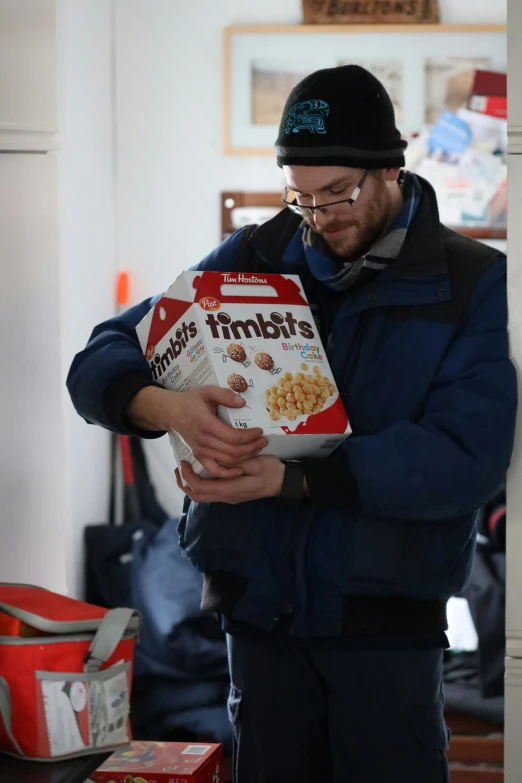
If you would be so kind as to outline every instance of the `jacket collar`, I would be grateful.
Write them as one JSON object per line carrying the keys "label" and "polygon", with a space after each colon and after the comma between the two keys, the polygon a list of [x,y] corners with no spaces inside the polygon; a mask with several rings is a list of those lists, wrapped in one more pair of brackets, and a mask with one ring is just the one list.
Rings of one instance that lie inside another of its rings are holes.
{"label": "jacket collar", "polygon": [[447,273],[447,265],[442,238],[442,229],[435,191],[429,182],[423,178],[418,177],[422,190],[421,200],[415,216],[410,227],[403,247],[396,261],[390,268],[390,272],[398,277],[415,278],[423,278],[443,275]]}
{"label": "jacket collar", "polygon": [[[390,273],[397,277],[412,279],[421,279],[441,276],[447,273],[447,267],[441,233],[441,226],[435,191],[428,181],[418,176],[422,191],[422,195],[416,214],[408,231],[407,237],[399,256],[390,268]],[[301,228],[302,219],[286,207],[277,215],[253,231],[250,240],[255,250],[275,272],[280,272],[284,260],[291,266],[303,263]]]}

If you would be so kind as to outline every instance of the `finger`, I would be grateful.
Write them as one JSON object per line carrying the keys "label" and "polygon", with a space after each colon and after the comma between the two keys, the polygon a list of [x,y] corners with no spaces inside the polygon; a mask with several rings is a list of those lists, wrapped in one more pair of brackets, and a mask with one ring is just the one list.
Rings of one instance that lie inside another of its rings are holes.
{"label": "finger", "polygon": [[229,389],[222,388],[218,386],[208,385],[210,386],[203,387],[203,398],[208,402],[214,405],[222,405],[229,408],[242,408],[246,403],[243,397]]}
{"label": "finger", "polygon": [[220,467],[228,469],[239,468],[239,464],[240,460],[226,456],[220,451],[208,449],[204,449],[198,453],[198,459],[200,463],[215,461]]}
{"label": "finger", "polygon": [[[224,468],[213,460],[206,460],[202,461],[200,460],[205,470],[214,476],[221,478],[236,478],[242,474],[242,470],[237,467],[230,469]],[[186,494],[188,494],[187,487],[183,485],[179,469],[175,469],[176,480],[179,488]],[[192,470],[190,475],[199,478]],[[193,477],[189,480],[193,481]],[[187,465],[189,463],[183,463]]]}
{"label": "finger", "polygon": [[189,485],[188,495],[197,502],[211,502],[234,503],[240,502],[242,496],[241,487],[241,478],[230,479],[226,481],[219,479],[203,479],[195,474],[188,463],[183,462],[181,467],[183,478]]}
{"label": "finger", "polygon": [[[230,466],[220,464],[220,460],[209,457],[200,457],[199,460],[205,469],[213,478],[220,479],[232,479],[243,475],[243,469],[234,464]],[[203,481],[208,481],[208,478]]]}
{"label": "finger", "polygon": [[195,503],[205,503],[207,504],[218,503],[230,505],[236,505],[243,501],[236,496],[220,496],[196,492],[189,488],[186,493]]}
{"label": "finger", "polygon": [[220,500],[219,501],[215,498],[199,493],[198,493],[188,487],[185,491],[185,493],[193,502],[198,503],[204,503],[209,504],[215,502],[220,502],[225,503],[228,501]]}
{"label": "finger", "polygon": [[[219,464],[217,460],[199,455],[197,457],[198,461],[202,464],[206,471],[216,478],[224,479],[236,478],[244,473],[239,466],[226,467]],[[191,477],[189,482],[192,487],[194,479],[195,480],[203,481],[193,470],[188,462],[183,461],[181,466],[186,466],[182,473],[186,480],[188,480],[186,477],[187,473]]]}
{"label": "finger", "polygon": [[177,485],[180,490],[186,494],[188,494],[187,490],[191,489],[187,486],[184,486],[182,480],[181,476],[180,471],[177,467],[175,470],[175,474]]}
{"label": "finger", "polygon": [[[189,463],[185,461],[181,461],[181,473],[183,478],[189,485],[191,489],[199,494],[211,494],[223,483],[221,478],[208,478],[204,479],[195,473]],[[237,477],[237,471],[234,476]]]}
{"label": "finger", "polygon": [[244,429],[236,429],[220,420],[217,416],[213,416],[204,422],[203,429],[209,434],[223,442],[235,446],[242,445],[250,443],[258,439],[263,436],[263,432],[261,428]]}
{"label": "finger", "polygon": [[184,491],[190,498],[196,502],[214,502],[215,498],[212,489],[222,479],[202,479],[193,471],[188,463],[182,461],[179,476],[179,480],[182,484],[182,478],[186,483],[184,487]]}
{"label": "finger", "polygon": [[212,458],[225,465],[233,466],[245,459],[249,459],[258,454],[265,448],[268,443],[267,439],[263,437],[258,439],[252,443],[239,446],[234,446],[224,443],[218,439],[211,435],[207,434],[201,438],[201,442],[200,453]]}

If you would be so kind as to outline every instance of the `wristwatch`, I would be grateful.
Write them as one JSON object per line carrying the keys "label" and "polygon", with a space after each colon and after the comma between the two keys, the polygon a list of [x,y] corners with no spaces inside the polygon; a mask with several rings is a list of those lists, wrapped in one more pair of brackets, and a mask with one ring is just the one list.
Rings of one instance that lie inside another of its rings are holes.
{"label": "wristwatch", "polygon": [[280,496],[279,500],[283,502],[288,502],[299,503],[303,500],[304,488],[304,470],[301,462],[290,460],[285,462],[285,472]]}

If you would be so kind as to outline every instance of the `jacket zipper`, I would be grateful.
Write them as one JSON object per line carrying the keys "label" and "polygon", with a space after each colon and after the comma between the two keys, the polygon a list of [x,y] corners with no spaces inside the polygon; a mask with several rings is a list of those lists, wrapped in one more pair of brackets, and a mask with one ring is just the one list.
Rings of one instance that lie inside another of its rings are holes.
{"label": "jacket zipper", "polygon": [[353,363],[348,360],[348,367],[342,372],[343,390],[343,402],[347,407],[349,394],[352,389],[355,377],[360,364],[360,360],[365,346],[365,333],[367,318],[365,310],[361,315],[355,338],[355,359]]}

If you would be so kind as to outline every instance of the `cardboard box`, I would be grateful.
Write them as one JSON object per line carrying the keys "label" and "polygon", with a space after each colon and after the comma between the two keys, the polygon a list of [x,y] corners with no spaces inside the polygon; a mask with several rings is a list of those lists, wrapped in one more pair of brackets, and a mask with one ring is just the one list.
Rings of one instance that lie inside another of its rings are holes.
{"label": "cardboard box", "polygon": [[[141,347],[149,362],[154,379],[168,389],[181,392],[211,384],[232,389],[247,401],[243,408],[218,408],[218,414],[222,420],[236,428],[261,427],[270,442],[264,452],[287,460],[308,456],[326,457],[341,444],[350,432],[349,423],[299,277],[291,275],[259,275],[246,273],[184,272],[136,328]],[[186,459],[197,473],[204,475],[204,470],[178,435],[172,432],[170,436],[177,463]]]}
{"label": "cardboard box", "polygon": [[150,742],[138,741],[117,751],[95,772],[91,774],[90,780],[96,783],[224,783],[222,746],[218,744],[203,744]]}

